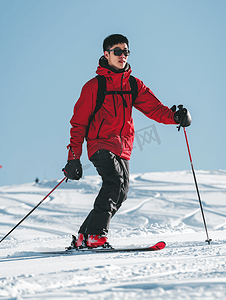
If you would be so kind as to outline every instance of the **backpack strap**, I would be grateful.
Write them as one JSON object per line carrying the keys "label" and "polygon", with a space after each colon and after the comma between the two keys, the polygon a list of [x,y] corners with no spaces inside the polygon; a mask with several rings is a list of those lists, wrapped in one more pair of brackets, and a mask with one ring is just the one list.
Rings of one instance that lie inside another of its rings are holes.
{"label": "backpack strap", "polygon": [[[133,105],[138,93],[138,89],[137,82],[134,76],[130,75],[129,80],[131,90],[129,91],[106,91],[106,80],[105,76],[97,75],[96,77],[98,81],[98,87],[96,105],[94,110],[92,113],[89,118],[88,125],[86,129],[86,134],[85,138],[87,139],[88,134],[90,125],[95,115],[101,107],[104,101],[105,97],[105,95],[113,94],[117,94],[121,95],[123,100],[125,101],[123,94],[132,94],[132,105]],[[125,102],[125,106],[127,106],[126,104]]]}
{"label": "backpack strap", "polygon": [[105,91],[104,94],[106,95],[113,94],[117,95],[117,94],[121,96],[123,100],[125,107],[127,107],[127,105],[123,96],[125,94],[132,94],[132,105],[133,105],[137,97],[138,93],[138,89],[137,82],[134,76],[130,75],[129,80],[131,90],[129,91]]}
{"label": "backpack strap", "polygon": [[130,85],[132,93],[132,103],[133,105],[137,97],[138,93],[138,87],[137,82],[134,76],[130,75],[129,80]]}
{"label": "backpack strap", "polygon": [[104,101],[106,89],[106,80],[105,76],[103,76],[97,75],[96,77],[98,81],[98,86],[97,97],[96,106],[92,114],[93,114],[93,118],[96,113],[101,107]]}
{"label": "backpack strap", "polygon": [[88,125],[86,129],[86,134],[85,138],[87,139],[88,134],[90,125],[94,117],[94,116],[101,107],[104,101],[106,89],[106,78],[103,76],[97,75],[96,77],[98,81],[98,87],[97,96],[96,105],[94,110],[90,116],[88,121]]}

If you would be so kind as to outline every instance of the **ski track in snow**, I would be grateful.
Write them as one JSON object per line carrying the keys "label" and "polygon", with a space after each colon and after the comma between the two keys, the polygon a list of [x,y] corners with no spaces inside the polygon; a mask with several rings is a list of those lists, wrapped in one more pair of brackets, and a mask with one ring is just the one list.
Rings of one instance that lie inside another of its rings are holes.
{"label": "ski track in snow", "polygon": [[[76,234],[82,221],[92,207],[93,200],[98,192],[101,182],[99,176],[88,176],[77,182],[64,183],[44,202],[7,238],[0,245],[0,299],[34,299],[166,299],[226,299],[226,171],[197,171],[197,178],[207,224],[209,235],[213,240],[209,246],[205,241],[206,236],[192,175],[190,171],[136,174],[131,174],[129,195],[127,200],[116,216],[112,220],[109,233],[109,242],[117,247],[140,246],[150,245],[163,239],[167,244],[165,249],[157,252],[121,253],[81,253],[69,255],[42,255],[40,251],[62,250],[71,243],[71,234]],[[0,238],[10,231],[59,181],[46,181],[38,184],[33,183],[16,186],[8,186],[0,187]]]}

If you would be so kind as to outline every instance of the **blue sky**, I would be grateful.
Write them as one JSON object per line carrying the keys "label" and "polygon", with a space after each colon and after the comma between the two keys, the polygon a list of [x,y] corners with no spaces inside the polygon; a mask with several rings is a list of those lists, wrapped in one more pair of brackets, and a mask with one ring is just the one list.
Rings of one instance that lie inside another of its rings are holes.
{"label": "blue sky", "polygon": [[[111,1],[113,2],[86,0],[81,1],[69,0],[19,0],[0,0],[0,80],[1,84],[0,93],[1,112],[0,127],[0,186],[34,181],[36,177],[40,179],[59,179],[63,177],[61,170],[67,159],[67,151],[66,146],[69,142],[70,119],[74,105],[85,82],[94,77],[99,58],[102,54],[102,41],[108,34],[121,33],[127,36],[130,42],[131,55],[129,59],[134,75],[142,80],[164,104],[170,107],[174,104],[182,104],[189,109],[193,120],[192,125],[187,130],[194,166],[198,170],[211,170],[226,169],[225,149],[226,145],[225,132],[225,123],[226,43],[225,39],[226,23],[225,17],[226,5],[225,0],[170,0]],[[149,119],[134,109],[133,115],[136,130],[140,135],[140,141],[136,139],[129,170],[133,173],[146,172],[188,170],[190,166],[183,130],[178,132],[175,126],[159,124]],[[82,162],[85,168],[84,175],[97,174],[88,161],[84,144],[84,152]],[[147,140],[141,148],[139,143],[143,140],[142,135]]]}

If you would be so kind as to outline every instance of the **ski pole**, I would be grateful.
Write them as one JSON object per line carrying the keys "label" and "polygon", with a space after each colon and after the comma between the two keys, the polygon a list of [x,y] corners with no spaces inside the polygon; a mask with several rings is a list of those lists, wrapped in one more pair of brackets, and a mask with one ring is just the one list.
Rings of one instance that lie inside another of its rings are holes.
{"label": "ski pole", "polygon": [[15,230],[29,215],[44,201],[63,181],[67,178],[66,176],[50,191],[33,209],[22,219],[21,220],[21,221],[12,228],[0,241],[0,243]]}
{"label": "ski pole", "polygon": [[201,201],[201,199],[196,178],[196,177],[193,165],[191,154],[188,141],[187,134],[185,128],[186,127],[183,127],[184,131],[185,137],[186,142],[189,156],[191,165],[191,167],[193,175],[196,188],[199,202],[201,210],[203,220],[206,233],[207,237],[207,240],[204,242],[208,242],[209,245],[212,240],[212,239],[209,238],[208,234],[207,227],[206,223],[203,209]]}

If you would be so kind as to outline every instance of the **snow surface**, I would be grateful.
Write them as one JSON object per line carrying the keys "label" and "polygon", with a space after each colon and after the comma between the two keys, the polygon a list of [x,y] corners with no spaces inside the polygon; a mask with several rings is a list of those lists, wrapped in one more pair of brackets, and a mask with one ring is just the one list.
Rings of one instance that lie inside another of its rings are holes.
{"label": "snow surface", "polygon": [[[87,176],[77,182],[68,181],[63,183],[8,237],[0,245],[0,299],[148,299],[226,299],[226,170],[218,171],[196,171],[197,178],[209,234],[213,240],[209,246],[206,242],[206,234],[191,171],[136,174],[131,174],[129,198],[112,220],[109,233],[109,242],[117,247],[133,245],[139,246],[150,245],[163,239],[167,244],[164,250],[153,252],[125,253],[82,253],[70,255],[42,255],[39,251],[54,250],[63,250],[65,246],[70,246],[71,234],[76,234],[81,223],[92,207],[93,201],[102,183],[98,176]],[[31,209],[39,203],[60,180],[44,181],[45,182],[0,187],[0,239],[7,234]]]}

